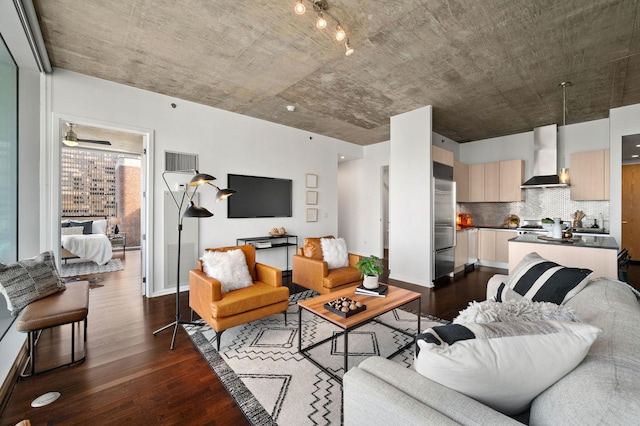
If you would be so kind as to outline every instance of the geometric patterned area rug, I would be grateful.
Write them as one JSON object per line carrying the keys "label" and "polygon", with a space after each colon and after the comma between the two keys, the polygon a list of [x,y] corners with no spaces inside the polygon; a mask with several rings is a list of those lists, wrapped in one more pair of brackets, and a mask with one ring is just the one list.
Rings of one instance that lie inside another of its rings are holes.
{"label": "geometric patterned area rug", "polygon": [[124,267],[121,260],[117,258],[112,258],[109,262],[104,265],[99,265],[92,261],[62,264],[60,274],[61,277],[71,277],[95,274],[119,271],[124,269]]}
{"label": "geometric patterned area rug", "polygon": [[[220,354],[215,349],[216,333],[202,319],[195,321],[202,325],[183,325],[195,345],[253,425],[342,425],[342,386],[339,382],[298,353],[298,301],[318,295],[313,291],[308,290],[290,295],[286,325],[283,314],[277,314],[226,330],[222,336]],[[371,356],[387,357],[413,339],[376,322],[371,322],[349,333],[349,368],[356,366],[363,360]],[[341,330],[319,317],[303,310],[303,347],[332,336],[328,342],[313,349],[310,356],[339,377],[344,376],[343,337],[337,335]],[[417,322],[417,315],[398,308],[379,317],[378,321],[415,334]],[[412,346],[391,359],[412,369],[414,350]],[[449,322],[428,315],[421,318],[421,330]]]}

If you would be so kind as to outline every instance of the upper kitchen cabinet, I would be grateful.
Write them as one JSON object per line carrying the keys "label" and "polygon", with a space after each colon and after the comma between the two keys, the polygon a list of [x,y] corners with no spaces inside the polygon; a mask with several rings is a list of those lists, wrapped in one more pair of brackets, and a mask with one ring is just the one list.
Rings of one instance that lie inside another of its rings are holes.
{"label": "upper kitchen cabinet", "polygon": [[469,167],[469,202],[485,202],[485,164],[470,164]]}
{"label": "upper kitchen cabinet", "polygon": [[493,162],[491,163],[485,163],[484,168],[485,197],[485,201],[500,201],[500,184],[501,180],[500,171],[500,162]]}
{"label": "upper kitchen cabinet", "polygon": [[505,202],[522,201],[523,197],[520,187],[522,183],[524,174],[524,160],[509,160],[504,161],[489,163],[469,165],[469,202]]}
{"label": "upper kitchen cabinet", "polygon": [[523,192],[520,186],[524,179],[524,160],[509,160],[500,162],[500,201],[506,202],[523,200]]}
{"label": "upper kitchen cabinet", "polygon": [[458,203],[470,201],[469,194],[470,196],[469,184],[470,180],[469,175],[469,165],[458,161],[454,161],[454,180],[456,183],[456,200]]}
{"label": "upper kitchen cabinet", "polygon": [[598,150],[595,151],[572,153],[570,157],[570,196],[571,200],[609,200],[609,150]]}
{"label": "upper kitchen cabinet", "polygon": [[454,167],[454,156],[453,152],[444,149],[436,146],[432,146],[432,161],[447,165],[453,167]]}

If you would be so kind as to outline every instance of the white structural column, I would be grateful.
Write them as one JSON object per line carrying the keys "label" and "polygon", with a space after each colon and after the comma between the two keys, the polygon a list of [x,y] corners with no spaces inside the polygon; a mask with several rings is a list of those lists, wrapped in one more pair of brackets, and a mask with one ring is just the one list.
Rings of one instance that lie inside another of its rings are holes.
{"label": "white structural column", "polygon": [[391,129],[389,179],[389,220],[389,266],[391,278],[424,286],[431,287],[432,265],[431,209],[432,175],[431,155],[432,135],[432,106],[427,106],[419,109],[391,117]]}

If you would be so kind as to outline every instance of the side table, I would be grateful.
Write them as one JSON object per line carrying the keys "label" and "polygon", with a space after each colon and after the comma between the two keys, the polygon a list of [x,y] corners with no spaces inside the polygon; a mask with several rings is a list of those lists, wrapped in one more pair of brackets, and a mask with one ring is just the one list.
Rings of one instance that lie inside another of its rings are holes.
{"label": "side table", "polygon": [[119,232],[121,233],[111,235],[109,238],[112,248],[118,247],[122,247],[123,252],[123,256],[125,254],[126,250],[126,233],[124,232]]}

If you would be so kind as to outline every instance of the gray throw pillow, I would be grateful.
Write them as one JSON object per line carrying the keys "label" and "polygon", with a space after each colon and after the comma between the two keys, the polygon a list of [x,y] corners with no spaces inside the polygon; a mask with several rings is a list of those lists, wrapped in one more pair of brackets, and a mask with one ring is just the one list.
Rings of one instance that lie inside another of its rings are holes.
{"label": "gray throw pillow", "polygon": [[7,265],[0,263],[0,291],[6,299],[8,309],[13,316],[17,316],[20,311],[30,303],[34,301],[48,296],[65,289],[64,283],[60,279],[55,266],[55,261],[52,251],[41,253],[41,254],[35,257]]}

